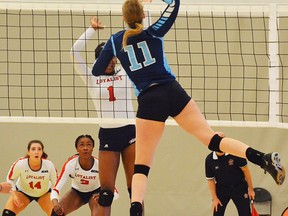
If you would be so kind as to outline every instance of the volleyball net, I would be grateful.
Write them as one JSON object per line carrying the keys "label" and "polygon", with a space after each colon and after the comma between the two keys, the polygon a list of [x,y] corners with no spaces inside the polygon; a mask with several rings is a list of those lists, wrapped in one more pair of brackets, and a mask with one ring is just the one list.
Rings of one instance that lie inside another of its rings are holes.
{"label": "volleyball net", "polygon": [[[288,4],[244,4],[231,5],[220,4],[216,5],[190,4],[181,4],[179,15],[173,27],[165,37],[165,50],[169,64],[180,83],[197,103],[211,125],[230,126],[288,127],[288,15]],[[76,72],[69,56],[70,49],[78,38],[90,25],[90,16],[97,16],[107,28],[97,31],[95,38],[88,41],[81,55],[87,65],[91,67],[95,59],[94,50],[98,44],[107,40],[111,34],[123,29],[125,26],[122,20],[120,3],[107,4],[101,3],[92,3],[88,0],[77,3],[73,2],[59,3],[43,1],[39,3],[32,1],[28,3],[9,1],[1,1],[0,6],[0,122],[68,122],[91,123],[107,122],[112,123],[121,121],[126,122],[132,122],[127,119],[105,119],[98,116],[91,97],[84,82]],[[152,22],[157,20],[166,6],[163,2],[154,3],[145,5],[145,11],[149,11]],[[133,103],[137,111],[137,102],[134,96]],[[173,120],[169,119],[166,124],[174,124]]]}

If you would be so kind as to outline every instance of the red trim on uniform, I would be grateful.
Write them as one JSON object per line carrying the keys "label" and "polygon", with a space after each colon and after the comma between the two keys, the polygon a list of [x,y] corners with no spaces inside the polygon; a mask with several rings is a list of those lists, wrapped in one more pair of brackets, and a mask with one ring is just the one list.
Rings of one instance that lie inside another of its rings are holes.
{"label": "red trim on uniform", "polygon": [[20,158],[16,161],[14,162],[8,174],[8,179],[11,180],[13,180],[11,178],[13,174],[14,169],[16,164],[20,161],[27,158],[28,157],[22,157]]}
{"label": "red trim on uniform", "polygon": [[57,192],[58,196],[59,195],[59,191],[55,188],[52,189]]}
{"label": "red trim on uniform", "polygon": [[61,179],[63,175],[63,174],[65,171],[65,170],[67,163],[74,159],[75,158],[80,156],[78,155],[74,155],[70,157],[64,164],[59,175],[59,177],[58,177],[53,189],[53,190],[57,191],[57,189],[55,189],[57,185]]}
{"label": "red trim on uniform", "polygon": [[119,193],[116,187],[114,187],[114,190],[118,195]]}

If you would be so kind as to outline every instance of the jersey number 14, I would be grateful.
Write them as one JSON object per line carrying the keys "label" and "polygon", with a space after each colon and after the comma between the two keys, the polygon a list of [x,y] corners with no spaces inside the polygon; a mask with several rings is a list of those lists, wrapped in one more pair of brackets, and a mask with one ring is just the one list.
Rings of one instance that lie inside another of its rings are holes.
{"label": "jersey number 14", "polygon": [[40,181],[35,183],[35,185],[33,181],[32,181],[28,183],[30,184],[29,185],[31,189],[36,189],[34,188],[38,189],[41,189],[41,182]]}

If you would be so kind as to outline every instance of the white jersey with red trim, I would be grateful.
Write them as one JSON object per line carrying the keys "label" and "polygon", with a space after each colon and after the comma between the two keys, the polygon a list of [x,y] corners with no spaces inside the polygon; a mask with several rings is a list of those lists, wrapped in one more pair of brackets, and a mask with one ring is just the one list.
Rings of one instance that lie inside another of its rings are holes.
{"label": "white jersey with red trim", "polygon": [[72,179],[72,188],[73,188],[81,192],[90,192],[95,190],[100,187],[99,177],[98,164],[98,159],[94,157],[94,163],[91,169],[87,170],[84,170],[81,166],[79,162],[79,156],[77,155],[71,158],[66,162],[62,168],[61,172],[53,189],[51,193],[51,200],[55,199],[59,199],[59,195],[62,189],[70,178]]}
{"label": "white jersey with red trim", "polygon": [[[135,116],[131,96],[132,85],[130,80],[125,72],[122,67],[118,67],[115,71],[115,75],[104,75],[96,77],[92,75],[91,69],[87,66],[83,59],[81,55],[86,44],[86,42],[94,36],[96,31],[90,26],[79,38],[74,44],[70,52],[70,57],[78,74],[79,74],[84,82],[88,87],[88,91],[93,101],[94,105],[97,110],[97,114],[99,118],[134,118]],[[105,124],[101,123],[100,126],[104,128],[121,127],[126,124]]]}
{"label": "white jersey with red trim", "polygon": [[7,180],[12,186],[13,190],[16,190],[16,187],[21,191],[30,196],[35,197],[40,197],[49,191],[50,188],[55,184],[57,177],[57,173],[53,163],[49,160],[43,158],[42,161],[41,168],[37,171],[33,171],[30,167],[28,161],[28,157],[23,157],[14,162],[9,171],[7,176]]}

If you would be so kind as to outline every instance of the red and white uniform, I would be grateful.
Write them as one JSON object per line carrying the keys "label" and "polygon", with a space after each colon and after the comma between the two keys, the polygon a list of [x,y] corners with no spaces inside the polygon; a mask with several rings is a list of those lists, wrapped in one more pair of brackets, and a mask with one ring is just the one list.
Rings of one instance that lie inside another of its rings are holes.
{"label": "red and white uniform", "polygon": [[72,188],[73,188],[81,192],[90,192],[95,190],[99,188],[100,187],[99,178],[98,163],[98,159],[94,157],[94,163],[91,169],[89,170],[84,170],[79,163],[79,156],[74,156],[68,160],[64,165],[62,168],[61,172],[53,189],[51,193],[51,200],[55,199],[59,199],[59,196],[60,192],[70,178],[72,179]]}
{"label": "red and white uniform", "polygon": [[[114,75],[105,75],[96,77],[92,75],[91,69],[87,66],[83,59],[81,55],[86,44],[86,42],[94,36],[96,31],[90,26],[79,38],[74,44],[70,52],[70,56],[75,68],[77,72],[81,77],[84,82],[88,87],[88,91],[92,99],[97,112],[99,118],[134,118],[135,116],[131,98],[131,92],[132,88],[131,82],[126,73],[121,67],[116,68]],[[106,128],[112,128],[125,126],[127,124],[105,124],[101,123],[99,127]]]}
{"label": "red and white uniform", "polygon": [[16,187],[21,191],[30,196],[35,197],[40,197],[49,191],[50,188],[55,184],[57,177],[57,173],[53,163],[49,160],[43,158],[40,170],[36,171],[31,170],[28,162],[29,158],[27,157],[22,157],[15,162],[11,167],[7,176],[7,180],[12,186],[13,190],[16,190]]}

